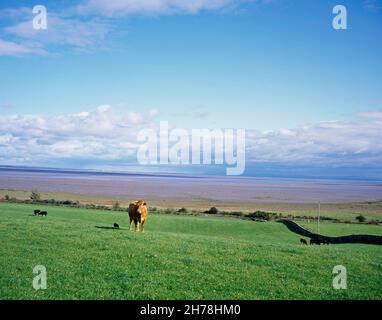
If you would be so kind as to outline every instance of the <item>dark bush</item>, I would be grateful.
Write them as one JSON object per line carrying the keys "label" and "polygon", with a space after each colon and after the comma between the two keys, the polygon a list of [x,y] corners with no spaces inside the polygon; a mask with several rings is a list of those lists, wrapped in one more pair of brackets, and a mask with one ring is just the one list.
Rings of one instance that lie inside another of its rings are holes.
{"label": "dark bush", "polygon": [[267,221],[272,220],[277,218],[278,216],[276,213],[260,211],[256,211],[253,213],[251,213],[246,216],[252,219],[267,220]]}
{"label": "dark bush", "polygon": [[358,215],[355,219],[360,223],[364,223],[366,220],[366,218],[362,215]]}
{"label": "dark bush", "polygon": [[215,207],[213,207],[208,210],[203,213],[212,214],[218,214],[219,212],[219,210]]}

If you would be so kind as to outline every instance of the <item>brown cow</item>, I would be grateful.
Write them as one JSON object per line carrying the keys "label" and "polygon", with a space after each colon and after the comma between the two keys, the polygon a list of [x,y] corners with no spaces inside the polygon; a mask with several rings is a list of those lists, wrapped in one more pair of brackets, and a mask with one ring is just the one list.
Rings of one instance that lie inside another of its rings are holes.
{"label": "brown cow", "polygon": [[135,227],[135,231],[139,233],[139,223],[141,223],[142,227],[142,233],[144,233],[144,229],[145,223],[147,220],[148,210],[147,212],[146,202],[143,200],[138,200],[131,203],[130,202],[129,209],[128,209],[130,221],[130,225],[129,229],[131,230],[131,226],[133,221],[134,221]]}

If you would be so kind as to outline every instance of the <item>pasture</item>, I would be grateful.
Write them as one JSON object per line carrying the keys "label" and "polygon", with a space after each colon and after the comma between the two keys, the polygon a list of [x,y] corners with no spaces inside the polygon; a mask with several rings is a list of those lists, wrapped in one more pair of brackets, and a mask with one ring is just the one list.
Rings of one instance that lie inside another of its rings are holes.
{"label": "pasture", "polygon": [[[128,228],[128,212],[115,212],[35,205],[0,203],[0,269],[0,299],[7,299],[382,299],[382,246],[351,244],[320,246],[301,246],[298,235],[292,233],[282,224],[275,222],[255,222],[225,217],[184,216],[149,214],[145,234],[130,232]],[[333,235],[359,233],[382,234],[382,226],[336,224],[327,222],[321,224],[321,231]],[[345,265],[348,273],[348,289],[335,291],[332,286],[332,270],[335,265]],[[37,265],[45,265],[48,275],[48,289],[35,291],[32,286],[33,275],[32,268]],[[35,217],[32,211],[37,208],[48,211],[47,217]],[[112,229],[113,223],[119,223],[120,229]],[[307,226],[314,230],[314,224]]]}

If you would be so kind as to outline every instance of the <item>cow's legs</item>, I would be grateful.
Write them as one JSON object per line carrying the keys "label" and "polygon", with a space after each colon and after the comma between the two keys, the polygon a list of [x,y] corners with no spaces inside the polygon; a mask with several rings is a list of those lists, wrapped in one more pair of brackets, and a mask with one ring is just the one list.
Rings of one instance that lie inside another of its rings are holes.
{"label": "cow's legs", "polygon": [[139,223],[137,220],[135,223],[135,232],[139,232]]}
{"label": "cow's legs", "polygon": [[142,233],[144,233],[144,229],[145,221],[143,221],[142,224]]}
{"label": "cow's legs", "polygon": [[133,230],[132,229],[132,224],[133,220],[134,219],[130,218],[129,231]]}

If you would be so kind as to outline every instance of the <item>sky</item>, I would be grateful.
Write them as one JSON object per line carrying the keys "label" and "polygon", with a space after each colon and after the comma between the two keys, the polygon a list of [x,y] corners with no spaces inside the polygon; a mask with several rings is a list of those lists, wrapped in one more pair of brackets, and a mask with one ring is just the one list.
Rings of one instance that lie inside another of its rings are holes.
{"label": "sky", "polygon": [[[382,40],[382,0],[339,1],[287,0],[123,0],[5,1],[0,3],[0,165],[21,165],[99,168],[123,168],[134,164],[137,132],[142,128],[155,127],[161,121],[168,121],[171,126],[190,130],[194,128],[243,128],[247,130],[247,174],[300,175],[323,177],[382,178]],[[333,7],[339,3],[347,7],[347,30],[336,30],[332,27]],[[44,4],[48,13],[48,30],[34,30],[32,7]]]}

